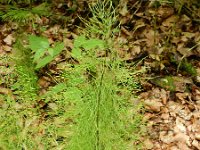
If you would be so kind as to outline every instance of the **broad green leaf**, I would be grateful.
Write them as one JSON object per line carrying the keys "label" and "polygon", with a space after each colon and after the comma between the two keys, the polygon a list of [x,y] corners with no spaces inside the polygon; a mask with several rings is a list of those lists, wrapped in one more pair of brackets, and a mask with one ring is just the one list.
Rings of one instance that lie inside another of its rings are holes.
{"label": "broad green leaf", "polygon": [[97,39],[91,39],[87,40],[84,36],[81,36],[77,38],[74,42],[74,47],[80,48],[81,47],[85,48],[87,50],[92,49],[97,47],[104,48],[105,43],[104,42],[104,41]]}
{"label": "broad green leaf", "polygon": [[50,89],[47,93],[42,96],[42,98],[52,96],[55,94],[59,94],[57,93],[61,92],[66,89],[66,84],[62,83],[60,83],[56,85]]}
{"label": "broad green leaf", "polygon": [[104,42],[102,40],[94,39],[90,39],[89,41],[88,39],[86,43],[84,43],[83,48],[87,50],[93,49],[99,47],[100,48],[104,48]]}
{"label": "broad green leaf", "polygon": [[80,47],[87,42],[86,38],[84,36],[80,36],[76,38],[74,42],[74,47]]}
{"label": "broad green leaf", "polygon": [[35,69],[39,69],[45,66],[54,59],[52,56],[47,56],[43,58],[38,61],[38,64],[37,64]]}
{"label": "broad green leaf", "polygon": [[45,51],[46,53],[45,49],[43,49],[39,48],[35,53],[34,55],[33,62],[37,62],[43,55],[44,57]]}
{"label": "broad green leaf", "polygon": [[48,39],[44,39],[46,40],[40,42],[41,46],[41,48],[46,49],[50,46],[49,45]]}
{"label": "broad green leaf", "polygon": [[54,49],[53,48],[49,48],[48,51],[48,52],[50,55],[50,56],[54,57]]}
{"label": "broad green leaf", "polygon": [[49,43],[47,38],[43,37],[38,37],[34,35],[30,35],[29,38],[29,43],[30,45],[29,46],[32,51],[35,52],[39,49],[43,49],[44,50],[48,48],[49,47]]}
{"label": "broad green leaf", "polygon": [[71,52],[72,56],[73,57],[79,59],[77,58],[81,58],[81,49],[79,48],[73,48]]}
{"label": "broad green leaf", "polygon": [[54,50],[53,56],[55,57],[56,56],[59,54],[60,54],[60,53],[64,48],[64,43],[58,42],[54,45],[56,46],[53,48]]}
{"label": "broad green leaf", "polygon": [[82,56],[81,51],[80,47],[81,49],[81,47],[85,49],[86,50],[88,50],[93,49],[98,47],[100,48],[104,48],[105,46],[105,45],[104,41],[97,39],[91,39],[87,40],[84,36],[82,36],[78,37],[76,40],[75,38],[74,44],[74,48],[71,53],[72,55],[72,57],[79,58]]}
{"label": "broad green leaf", "polygon": [[[33,60],[33,62],[37,62],[36,69],[42,68],[43,67],[53,60],[64,48],[64,43],[58,42],[56,43],[54,48],[51,48],[49,45],[48,39],[44,37],[39,37],[34,35],[30,35],[29,38],[29,46],[34,53]],[[45,54],[47,51],[49,55],[47,56],[45,56]]]}

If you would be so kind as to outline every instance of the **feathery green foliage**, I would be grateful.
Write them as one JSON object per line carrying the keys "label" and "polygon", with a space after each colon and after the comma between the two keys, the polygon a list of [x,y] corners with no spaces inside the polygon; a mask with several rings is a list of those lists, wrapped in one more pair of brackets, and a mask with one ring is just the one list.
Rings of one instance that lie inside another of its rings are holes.
{"label": "feathery green foliage", "polygon": [[9,3],[14,4],[18,4],[22,3],[29,4],[34,1],[36,0],[1,0],[0,2],[3,3],[11,4]]}
{"label": "feathery green foliage", "polygon": [[[98,3],[94,8],[90,7],[94,16],[88,21],[86,23],[87,28],[83,31],[84,36],[77,37],[74,42],[74,48],[72,51],[72,56],[78,60],[80,64],[74,65],[73,64],[69,71],[65,72],[64,77],[68,79],[67,85],[70,90],[65,92],[66,99],[75,105],[71,112],[74,122],[72,126],[73,132],[68,149],[73,150],[110,150],[120,150],[128,149],[128,145],[132,142],[139,140],[140,128],[142,123],[141,116],[137,111],[141,109],[141,105],[134,106],[129,102],[132,92],[132,90],[137,87],[131,74],[119,60],[116,52],[113,48],[113,32],[118,30],[111,28],[115,22],[114,9],[112,9],[112,2],[105,2],[103,3]],[[98,51],[105,51],[109,50],[107,57],[97,57]],[[130,109],[135,109],[134,113],[129,114]],[[132,145],[131,149],[138,149],[136,145]],[[74,91],[74,97],[71,96]],[[90,37],[98,37],[96,38],[92,38]]]}
{"label": "feathery green foliage", "polygon": [[19,98],[22,100],[26,100],[30,99],[31,100],[35,100],[36,98],[37,93],[38,89],[37,81],[38,79],[36,74],[34,71],[34,66],[32,62],[31,63],[31,58],[30,51],[23,47],[23,45],[19,39],[15,44],[14,46],[15,50],[15,54],[18,54],[14,56],[13,57],[13,61],[16,63],[14,75],[15,75],[17,79],[16,82],[11,85],[11,88],[18,97]]}
{"label": "feathery green foliage", "polygon": [[5,5],[1,10],[1,6],[0,9],[0,18],[4,21],[13,21],[24,24],[29,22],[33,22],[35,21],[42,16],[50,16],[51,14],[49,5],[46,3],[41,3],[40,5],[33,7],[32,8],[31,3],[28,4],[31,6],[27,7],[21,8],[16,5]]}

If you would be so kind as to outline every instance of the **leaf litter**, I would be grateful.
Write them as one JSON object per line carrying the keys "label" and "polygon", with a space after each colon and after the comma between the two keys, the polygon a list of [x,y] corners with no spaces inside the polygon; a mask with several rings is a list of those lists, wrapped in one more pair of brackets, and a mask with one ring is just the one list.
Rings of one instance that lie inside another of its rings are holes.
{"label": "leaf litter", "polygon": [[[146,117],[148,120],[148,132],[149,137],[145,141],[146,149],[158,150],[163,149],[177,150],[182,149],[187,150],[200,149],[200,142],[198,138],[199,132],[199,111],[199,89],[200,91],[199,82],[199,49],[198,45],[199,41],[200,33],[199,23],[194,23],[193,18],[183,11],[180,15],[177,11],[177,7],[172,7],[168,4],[162,4],[159,6],[154,7],[156,3],[144,1],[137,5],[132,7],[130,0],[123,8],[130,8],[127,12],[123,10],[126,14],[130,14],[130,11],[137,10],[133,15],[122,15],[122,33],[125,33],[124,39],[129,39],[126,43],[130,45],[121,55],[130,61],[137,57],[138,53],[148,53],[148,57],[145,58],[140,65],[145,65],[148,72],[142,77],[151,79],[145,81],[141,81],[143,88],[143,92],[140,93],[140,98],[144,103],[146,110]],[[140,50],[132,48],[131,47],[139,46]],[[200,8],[194,10],[200,13]],[[183,64],[181,67],[178,65]]]}

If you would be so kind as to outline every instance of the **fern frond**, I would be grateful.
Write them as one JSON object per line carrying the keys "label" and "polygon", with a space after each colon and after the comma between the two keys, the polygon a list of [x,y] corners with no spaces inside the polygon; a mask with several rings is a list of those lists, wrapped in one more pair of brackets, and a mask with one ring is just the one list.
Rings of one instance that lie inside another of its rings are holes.
{"label": "fern frond", "polygon": [[32,21],[37,17],[35,16],[29,11],[25,9],[12,9],[14,10],[9,10],[7,13],[2,16],[2,19],[6,21],[13,21],[20,22],[24,23]]}
{"label": "fern frond", "polygon": [[22,23],[34,22],[36,20],[40,17],[43,16],[48,16],[50,15],[49,10],[50,10],[49,6],[45,3],[43,3],[37,6],[32,8],[33,9],[25,8],[18,8],[15,6],[10,6],[8,5],[4,10],[3,9],[1,14],[0,12],[0,17],[5,21],[12,21]]}
{"label": "fern frond", "polygon": [[37,0],[1,0],[0,3],[9,4],[29,4]]}
{"label": "fern frond", "polygon": [[47,16],[51,15],[50,8],[47,3],[43,3],[37,6],[32,8],[31,12],[34,14],[38,15],[39,16]]}

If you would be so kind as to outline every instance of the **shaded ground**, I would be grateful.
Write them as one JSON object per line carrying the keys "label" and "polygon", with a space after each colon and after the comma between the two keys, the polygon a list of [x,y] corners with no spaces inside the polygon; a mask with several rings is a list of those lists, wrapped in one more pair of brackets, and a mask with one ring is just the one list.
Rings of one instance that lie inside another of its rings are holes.
{"label": "shaded ground", "polygon": [[[123,60],[134,65],[137,61],[137,68],[145,70],[145,73],[139,75],[142,88],[138,93],[140,100],[144,101],[146,110],[145,117],[148,121],[147,125],[148,129],[148,136],[145,140],[146,149],[158,150],[162,149],[167,150],[189,150],[200,149],[200,58],[200,5],[194,2],[187,4],[186,2],[182,6],[179,2],[175,5],[168,3],[156,4],[158,3],[143,1],[120,1],[118,9],[121,33],[116,39],[115,43],[119,43],[123,46],[116,48],[119,54]],[[66,12],[64,7],[75,7],[71,1],[63,5],[58,5],[54,8],[60,14],[69,15],[70,19],[62,24],[58,24],[58,22],[52,22],[56,25],[49,25],[50,21],[49,18],[44,17],[36,23],[38,27],[34,28],[31,26],[25,28],[27,33],[33,33],[37,34],[41,33],[48,38],[50,42],[59,40],[65,42],[65,51],[70,51],[73,46],[73,40],[78,34],[77,26],[83,26],[77,14],[83,17],[90,12],[84,8],[87,6],[84,1],[77,4],[77,11],[73,13]],[[20,26],[13,23],[3,23],[0,29],[0,55],[5,57],[13,52],[12,45],[16,40],[16,35]],[[70,58],[69,53],[64,53],[47,67],[40,72],[40,78],[38,82],[42,92],[55,82],[47,75],[56,76],[59,72],[59,67],[62,67],[62,63]],[[8,65],[1,61],[0,63],[1,67],[0,74],[3,76],[12,72],[6,72]],[[10,94],[13,92],[2,85],[0,91],[1,94]],[[44,109],[47,105],[40,100],[39,106]],[[43,32],[41,27],[45,27],[47,30]]]}

